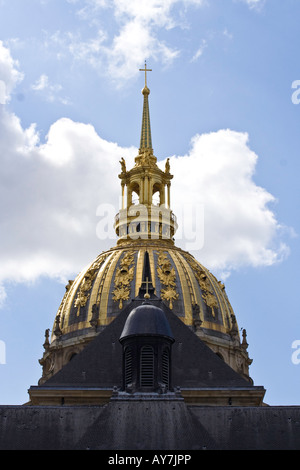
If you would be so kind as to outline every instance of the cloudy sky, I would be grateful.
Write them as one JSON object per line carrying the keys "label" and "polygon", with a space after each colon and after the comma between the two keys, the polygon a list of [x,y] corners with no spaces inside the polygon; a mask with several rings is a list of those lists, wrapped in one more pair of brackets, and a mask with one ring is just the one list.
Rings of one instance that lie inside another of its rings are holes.
{"label": "cloudy sky", "polygon": [[45,329],[51,327],[68,279],[72,279],[102,251],[116,244],[111,222],[119,207],[120,187],[118,176],[122,156],[131,167],[139,145],[144,77],[139,70],[147,59],[148,77],[153,148],[162,168],[169,156],[173,175],[171,202],[179,223],[175,244],[189,251],[224,282],[240,327],[247,330],[250,356],[254,361],[249,371],[256,384],[267,388],[266,401],[271,404],[300,404],[300,353],[300,313],[297,298],[299,271],[300,70],[298,57],[300,4],[290,0],[110,0],[0,0],[0,404],[18,404],[27,401],[27,388],[36,384],[41,374],[38,360],[42,355]]}

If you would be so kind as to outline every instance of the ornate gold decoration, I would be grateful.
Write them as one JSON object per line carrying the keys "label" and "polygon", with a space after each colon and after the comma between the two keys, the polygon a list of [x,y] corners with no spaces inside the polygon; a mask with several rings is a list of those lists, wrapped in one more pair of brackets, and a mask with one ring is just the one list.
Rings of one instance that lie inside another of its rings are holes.
{"label": "ornate gold decoration", "polygon": [[165,165],[165,173],[169,174],[170,172],[170,162],[169,164],[170,159],[168,157]]}
{"label": "ornate gold decoration", "polygon": [[85,306],[88,300],[89,296],[89,292],[91,289],[93,280],[94,280],[97,274],[97,269],[95,268],[90,268],[85,275],[77,294],[77,298],[75,300],[74,306],[78,308],[77,312],[77,316],[79,316],[80,310],[80,308]]}
{"label": "ornate gold decoration", "polygon": [[175,286],[176,285],[175,281],[176,277],[176,275],[174,267],[172,267],[171,263],[166,253],[162,252],[163,253],[159,253],[158,260],[157,259],[158,267],[157,269],[159,277],[163,284]]}
{"label": "ornate gold decoration", "polygon": [[123,302],[129,299],[131,289],[130,284],[134,277],[134,266],[130,267],[134,262],[134,251],[128,251],[124,256],[120,263],[120,267],[116,271],[114,282],[115,288],[113,292],[113,301],[119,301],[119,308],[122,309],[123,307]]}
{"label": "ornate gold decoration", "polygon": [[88,300],[89,296],[89,294],[85,293],[84,290],[82,290],[80,289],[77,294],[77,299],[76,297],[74,305],[77,309],[77,316],[79,316],[81,307],[84,307],[86,304]]}
{"label": "ornate gold decoration", "polygon": [[126,173],[126,163],[123,157],[122,157],[120,161],[122,173]]}
{"label": "ornate gold decoration", "polygon": [[147,166],[152,167],[157,167],[156,162],[157,162],[157,158],[153,155],[153,150],[151,149],[145,148],[147,149],[140,149],[139,155],[135,158],[135,166],[138,167],[143,167]]}
{"label": "ornate gold decoration", "polygon": [[176,291],[176,274],[175,270],[166,254],[162,252],[163,253],[159,253],[158,260],[158,266],[157,270],[158,276],[161,282],[167,288],[161,289],[161,295],[162,299],[169,302],[169,308],[173,310],[173,301],[178,299],[179,295]]}
{"label": "ornate gold decoration", "polygon": [[100,267],[107,255],[105,255],[96,260],[88,270],[85,275],[81,283],[75,300],[74,305],[77,309],[77,316],[79,316],[81,307],[83,307],[86,305],[90,295],[89,291],[92,289],[93,282],[96,277]]}
{"label": "ornate gold decoration", "polygon": [[162,297],[164,300],[169,301],[169,307],[172,311],[173,307],[173,300],[177,300],[179,295],[175,290],[170,287],[165,288],[167,289],[162,289],[161,291]]}
{"label": "ornate gold decoration", "polygon": [[212,314],[212,315],[215,319],[215,313],[214,309],[219,307],[216,299],[212,292],[212,291],[207,292],[203,292],[202,297],[207,306],[211,308]]}
{"label": "ornate gold decoration", "polygon": [[213,291],[211,283],[208,278],[206,273],[196,262],[191,256],[188,261],[193,269],[193,270],[202,292],[202,297],[206,305],[211,308],[212,315],[215,319],[215,311],[218,307],[218,303]]}

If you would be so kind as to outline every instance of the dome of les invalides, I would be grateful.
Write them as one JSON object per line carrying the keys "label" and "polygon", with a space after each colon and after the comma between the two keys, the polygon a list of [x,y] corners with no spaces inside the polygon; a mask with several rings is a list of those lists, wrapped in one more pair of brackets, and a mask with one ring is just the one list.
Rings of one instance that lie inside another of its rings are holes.
{"label": "dome of les invalides", "polygon": [[157,165],[157,159],[153,154],[148,100],[150,91],[146,84],[143,90],[143,109],[140,148],[133,168],[127,170],[126,163],[122,158],[120,178],[122,194],[122,206],[115,218],[115,229],[119,238],[116,246],[102,253],[72,281],[66,287],[66,291],[55,318],[51,336],[47,329],[43,358],[39,360],[44,369],[39,384],[43,383],[59,370],[77,354],[100,332],[118,316],[120,312],[139,296],[142,288],[146,297],[154,297],[159,299],[218,355],[237,372],[250,381],[248,366],[252,363],[248,356],[245,329],[240,339],[236,318],[225,291],[224,285],[189,253],[177,247],[174,241],[177,224],[176,218],[171,209],[170,198],[171,174],[168,160],[164,172]]}

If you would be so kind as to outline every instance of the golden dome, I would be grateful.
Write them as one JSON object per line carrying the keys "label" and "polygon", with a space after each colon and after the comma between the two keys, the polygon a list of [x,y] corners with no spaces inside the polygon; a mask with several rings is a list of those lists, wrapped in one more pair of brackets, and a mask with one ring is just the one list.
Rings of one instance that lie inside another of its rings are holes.
{"label": "golden dome", "polygon": [[[42,383],[59,370],[92,339],[117,317],[121,311],[139,296],[140,290],[147,279],[144,275],[146,271],[151,281],[151,295],[158,299],[189,327],[214,351],[232,367],[244,376],[248,376],[248,367],[251,361],[248,356],[245,330],[241,344],[235,316],[226,294],[224,285],[220,282],[190,254],[175,245],[174,238],[177,228],[176,218],[171,209],[170,189],[172,177],[168,158],[164,171],[157,166],[157,158],[153,155],[148,98],[148,93],[144,93],[142,127],[139,154],[136,158],[134,167],[127,171],[125,159],[121,160],[121,172],[122,206],[115,219],[115,229],[119,238],[116,246],[102,253],[72,281],[67,285],[65,294],[57,313],[52,331],[51,342],[49,342],[49,329],[46,333],[45,351],[40,363],[43,367]],[[148,69],[145,63],[145,80]],[[145,291],[147,299],[150,293]]]}
{"label": "golden dome", "polygon": [[229,340],[235,323],[233,316],[233,311],[225,292],[224,285],[218,282],[216,278],[189,253],[166,242],[140,241],[136,240],[127,245],[117,246],[101,254],[67,286],[65,295],[59,308],[52,334],[52,342],[59,336],[60,342],[76,336],[83,338],[94,333],[109,324],[138,294],[143,281],[142,276],[144,271],[145,253],[148,252],[150,264],[151,277],[155,295],[163,301],[165,305],[187,325],[196,329],[200,327],[206,336],[215,336]]}

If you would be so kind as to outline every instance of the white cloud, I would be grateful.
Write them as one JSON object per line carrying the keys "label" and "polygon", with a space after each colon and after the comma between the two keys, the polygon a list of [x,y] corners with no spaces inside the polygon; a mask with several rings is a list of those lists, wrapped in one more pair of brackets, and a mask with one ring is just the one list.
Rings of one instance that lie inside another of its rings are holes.
{"label": "white cloud", "polygon": [[46,74],[42,74],[37,81],[33,84],[31,88],[35,91],[41,93],[45,96],[46,100],[51,102],[58,101],[62,103],[63,104],[69,104],[69,102],[68,98],[60,96],[60,93],[63,89],[61,85],[57,84],[51,84],[49,80],[49,78]]}
{"label": "white cloud", "polygon": [[[62,277],[78,271],[104,249],[114,245],[115,241],[111,239],[99,240],[96,236],[98,220],[96,213],[98,205],[112,205],[112,216],[117,213],[119,205],[120,185],[117,176],[119,172],[119,160],[124,156],[130,168],[137,150],[122,148],[99,137],[92,126],[74,122],[69,119],[61,119],[52,125],[45,144],[32,143],[36,134],[30,137],[21,128],[15,117],[6,115],[6,130],[10,121],[9,143],[10,155],[6,157],[5,170],[0,179],[0,212],[6,216],[1,217],[0,278],[21,281],[31,280],[43,275]],[[227,130],[194,137],[189,155],[171,158],[171,168],[175,176],[172,191],[172,205],[180,224],[176,244],[187,250],[195,235],[188,232],[194,224],[187,209],[191,202],[198,208],[204,207],[204,247],[194,253],[200,261],[211,269],[222,273],[247,266],[261,266],[272,265],[288,252],[286,245],[274,245],[281,228],[268,205],[275,200],[266,190],[257,186],[252,179],[257,157],[248,147],[247,135]]]}
{"label": "white cloud", "polygon": [[204,4],[203,0],[132,0],[129,2],[126,0],[114,0],[115,15],[123,21],[126,16],[130,19],[134,19],[143,24],[151,24],[168,29],[172,28],[176,25],[178,25],[178,20],[173,13],[174,7],[178,6],[182,8],[187,8],[193,6],[201,6]]}
{"label": "white cloud", "polygon": [[[281,228],[270,205],[275,203],[275,198],[266,190],[256,185],[253,178],[258,157],[249,147],[248,135],[228,129],[202,135],[196,135],[192,140],[192,145],[189,154],[183,157],[171,157],[171,168],[175,176],[173,186],[173,205],[178,207],[179,214],[182,213],[183,204],[193,203],[195,207],[202,208],[204,212],[204,222],[203,247],[195,245],[195,251],[196,257],[213,270],[224,273],[245,266],[266,266],[271,265],[281,260],[288,254],[288,248],[280,239]],[[195,226],[195,222],[183,213],[183,222],[189,228]],[[195,235],[186,233],[191,240]]]}
{"label": "white cloud", "polygon": [[[183,53],[180,44],[174,46],[168,39],[168,31],[176,28],[189,29],[188,17],[194,8],[208,6],[211,0],[84,0],[67,0],[68,2],[78,6],[77,15],[91,27],[91,31],[96,31],[90,37],[82,36],[79,29],[76,33],[56,31],[48,41],[60,46],[58,56],[63,58],[65,50],[70,52],[75,59],[86,62],[102,74],[106,74],[119,86],[138,75],[138,68],[146,61],[159,61],[164,66],[168,66]],[[265,4],[265,0],[231,0],[235,2],[243,2],[251,9],[259,10]],[[207,43],[204,39],[190,61],[197,61],[207,47]],[[232,39],[232,35],[225,29],[224,36]]]}
{"label": "white cloud", "polygon": [[[85,0],[84,5],[77,12],[82,18],[95,24],[99,17],[99,25],[97,25],[97,33],[92,37],[84,40],[78,35],[67,33],[62,34],[58,32],[52,38],[70,51],[76,59],[85,61],[103,73],[107,73],[116,83],[120,83],[120,79],[126,80],[132,78],[138,74],[138,69],[145,60],[160,60],[163,65],[170,65],[180,54],[180,49],[170,46],[166,40],[161,39],[161,33],[177,27],[186,27],[185,21],[186,11],[193,7],[198,7],[206,4],[206,0],[116,0],[109,2],[102,0]],[[102,11],[106,11],[110,18],[113,17],[115,23],[114,34],[110,34],[104,23],[100,21]],[[72,0],[71,3],[77,3]]]}
{"label": "white cloud", "polygon": [[[111,174],[118,174],[121,155],[129,158],[133,150],[120,148],[117,144],[108,142],[99,137],[92,126],[74,122],[68,119],[60,119],[51,126],[45,143],[41,144],[34,124],[27,129],[23,129],[17,116],[2,106],[0,110],[0,158],[1,162],[0,185],[0,274],[1,298],[4,299],[3,282],[10,281],[27,282],[44,275],[61,278],[71,272],[77,271],[103,248],[96,236],[96,209],[101,202],[109,202],[118,207],[119,185],[117,179],[111,180]],[[7,76],[8,83],[12,82],[12,77]],[[107,247],[111,245],[111,240],[107,240]],[[11,59],[7,48],[6,56]]]}
{"label": "white cloud", "polygon": [[193,56],[191,60],[191,62],[195,62],[201,57],[204,52],[204,51],[207,46],[207,41],[204,39],[203,39],[200,46],[197,50]]}
{"label": "white cloud", "polygon": [[[16,117],[7,113],[1,115],[0,126],[6,138],[1,140],[0,146],[1,162],[5,168],[0,177],[0,213],[2,214],[0,224],[1,241],[0,254],[0,280],[31,281],[42,275],[46,275],[59,278],[79,270],[103,248],[96,236],[97,220],[96,215],[97,206],[102,203],[112,203],[117,209],[119,200],[119,182],[111,176],[118,174],[121,156],[131,155],[132,151],[121,148],[100,138],[91,125],[74,122],[68,119],[60,119],[51,126],[45,144],[39,143],[37,134],[29,136],[29,132],[22,129]],[[107,240],[107,248],[113,244],[112,240]]]}
{"label": "white cloud", "polygon": [[32,84],[32,89],[36,91],[41,91],[47,89],[49,85],[49,80],[47,75],[43,74],[39,78],[33,86]]}
{"label": "white cloud", "polygon": [[17,69],[19,65],[17,61],[12,58],[8,49],[4,45],[2,41],[0,41],[0,104],[6,104],[10,99],[11,93],[16,84],[20,82],[23,78],[23,74]]}
{"label": "white cloud", "polygon": [[116,82],[125,77],[127,79],[136,76],[139,66],[144,62],[145,58],[152,57],[159,59],[165,64],[172,62],[176,58],[179,53],[178,51],[169,47],[163,42],[154,37],[150,27],[137,20],[127,22],[121,30],[119,35],[115,37],[111,47],[104,50],[108,59],[108,72]]}

